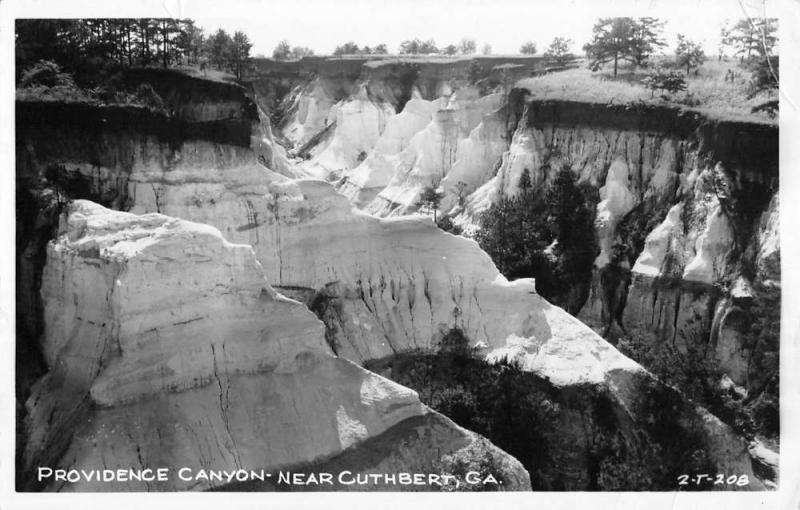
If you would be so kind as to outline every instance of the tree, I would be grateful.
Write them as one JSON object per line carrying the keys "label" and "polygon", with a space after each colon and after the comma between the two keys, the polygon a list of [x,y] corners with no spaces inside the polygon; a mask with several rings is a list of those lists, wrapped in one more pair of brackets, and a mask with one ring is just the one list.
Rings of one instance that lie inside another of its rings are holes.
{"label": "tree", "polygon": [[632,33],[630,53],[630,61],[637,66],[645,66],[649,57],[659,48],[667,46],[666,42],[662,37],[664,22],[656,18],[648,17],[634,19]]}
{"label": "tree", "polygon": [[231,55],[231,66],[238,81],[242,80],[244,72],[247,68],[251,60],[250,51],[252,44],[249,40],[248,36],[242,31],[236,31],[232,40]]}
{"label": "tree", "polygon": [[522,193],[527,193],[532,189],[532,185],[529,168],[524,168],[519,180],[518,187]]}
{"label": "tree", "polygon": [[651,98],[656,90],[664,90],[671,93],[686,90],[687,86],[684,78],[679,72],[673,71],[669,71],[659,68],[649,73],[642,81],[645,86],[651,90]]}
{"label": "tree", "polygon": [[356,55],[361,53],[359,47],[354,41],[349,41],[345,43],[336,47],[332,55],[338,56],[347,55]]}
{"label": "tree", "polygon": [[382,43],[373,48],[373,54],[378,55],[384,54],[388,54],[388,52],[386,44]]}
{"label": "tree", "polygon": [[150,44],[153,40],[153,36],[155,28],[154,25],[154,20],[148,19],[140,19],[138,23],[138,30],[139,28],[138,38],[140,53],[140,60],[143,65],[148,65],[152,58],[152,52]]}
{"label": "tree", "polygon": [[733,48],[735,55],[740,57],[740,63],[756,55],[763,56],[772,54],[777,38],[776,34],[778,26],[776,18],[758,18],[756,19],[744,19],[740,20],[730,27],[723,27],[721,31],[721,45]]}
{"label": "tree", "polygon": [[455,44],[451,44],[442,49],[442,53],[446,55],[456,55],[458,52],[458,48]]}
{"label": "tree", "polygon": [[[748,93],[746,98],[750,99],[762,92],[777,89],[779,85],[779,60],[777,56],[773,57],[766,56],[758,61],[754,69]],[[752,108],[752,113],[762,111],[766,112],[769,116],[774,118],[778,111],[779,103],[778,99],[770,99]]]}
{"label": "tree", "polygon": [[226,70],[231,60],[233,44],[232,40],[228,33],[222,29],[218,29],[216,33],[209,37],[206,44],[207,46],[206,50],[210,61],[214,66],[221,70]]}
{"label": "tree", "polygon": [[533,277],[537,280],[537,290],[546,298],[574,313],[582,306],[588,291],[582,298],[572,290],[588,280],[596,250],[593,225],[596,200],[582,185],[576,184],[574,174],[568,169],[559,170],[542,194],[534,191],[529,170],[525,168],[519,180],[519,193],[515,198],[504,197],[497,201],[480,217],[480,228],[475,238],[482,248],[490,255],[500,271],[508,278]]}
{"label": "tree", "polygon": [[758,61],[754,68],[750,88],[747,97],[751,98],[761,92],[779,88],[779,60],[777,56],[775,57],[766,57]]}
{"label": "tree", "polygon": [[469,65],[467,73],[468,80],[470,84],[475,85],[481,80],[485,78],[489,75],[490,71],[485,68],[478,60],[472,60]]}
{"label": "tree", "polygon": [[417,54],[421,53],[420,49],[422,42],[418,39],[413,39],[411,40],[407,40],[402,42],[400,46],[399,53],[402,54]]}
{"label": "tree", "polygon": [[180,32],[180,29],[176,20],[171,18],[158,19],[157,40],[159,44],[159,48],[158,52],[161,57],[163,67],[166,69],[171,61],[170,57],[173,46],[171,38]]}
{"label": "tree", "polygon": [[294,46],[291,51],[291,58],[295,60],[301,59],[301,58],[314,55],[314,51],[308,47]]}
{"label": "tree", "polygon": [[437,54],[441,52],[436,45],[434,39],[429,39],[423,43],[421,47],[421,53],[426,54]]}
{"label": "tree", "polygon": [[680,68],[685,67],[687,76],[691,69],[699,67],[706,59],[704,51],[699,43],[689,40],[682,34],[678,34],[677,38],[676,55],[676,63]]}
{"label": "tree", "polygon": [[275,60],[289,60],[292,51],[290,44],[288,40],[281,40],[278,44],[273,51],[272,58]]}
{"label": "tree", "polygon": [[403,41],[400,46],[400,54],[435,54],[440,52],[433,39],[428,39],[426,42],[416,38],[415,39]]}
{"label": "tree", "polygon": [[526,55],[535,55],[537,51],[537,48],[535,43],[531,41],[528,41],[522,45],[519,50],[521,54]]}
{"label": "tree", "polygon": [[470,55],[476,53],[476,41],[473,39],[468,39],[466,38],[461,40],[458,46],[458,50],[460,54],[466,55]]}
{"label": "tree", "polygon": [[424,188],[417,205],[421,210],[425,210],[428,213],[433,212],[434,218],[434,222],[437,222],[437,213],[443,194],[432,186]]}
{"label": "tree", "polygon": [[548,47],[543,56],[556,60],[559,63],[563,63],[572,57],[571,51],[572,39],[561,37],[555,37]]}
{"label": "tree", "polygon": [[613,62],[614,66],[614,77],[618,71],[618,62],[631,54],[632,48],[633,33],[635,28],[633,18],[601,18],[593,27],[592,40],[583,47],[590,61],[589,67],[595,72],[606,63]]}
{"label": "tree", "polygon": [[491,44],[487,43],[486,43],[482,46],[481,53],[483,55],[491,55],[492,53],[492,48]]}
{"label": "tree", "polygon": [[56,63],[67,72],[73,73],[82,86],[96,86],[104,71],[113,66],[147,66],[156,63],[163,67],[183,62],[195,64],[209,60],[220,69],[230,69],[240,76],[249,58],[249,41],[244,33],[238,31],[238,37],[231,38],[224,30],[220,30],[207,37],[192,19],[156,18],[128,19],[115,18],[109,19],[38,20],[18,20],[16,28],[16,48],[17,78],[22,70],[41,60],[48,60]]}
{"label": "tree", "polygon": [[203,53],[203,48],[205,40],[205,35],[203,29],[196,26],[193,20],[184,20],[184,26],[177,39],[177,45],[190,64],[194,64],[198,63]]}

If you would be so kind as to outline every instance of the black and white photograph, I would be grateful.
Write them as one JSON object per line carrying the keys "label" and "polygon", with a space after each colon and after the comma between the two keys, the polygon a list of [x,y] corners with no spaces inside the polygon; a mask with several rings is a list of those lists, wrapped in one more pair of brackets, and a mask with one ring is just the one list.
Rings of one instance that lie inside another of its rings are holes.
{"label": "black and white photograph", "polygon": [[[542,497],[584,493],[581,508],[594,508],[594,493],[658,493],[668,502],[691,491],[768,508],[799,508],[797,467],[785,459],[799,391],[783,379],[797,369],[796,303],[783,294],[781,245],[793,231],[797,184],[780,124],[796,116],[798,97],[779,79],[781,68],[797,73],[796,3],[785,18],[777,2],[744,0],[621,2],[342,1],[204,2],[153,2],[149,9],[95,3],[17,2],[3,11],[4,91],[4,234],[2,332],[7,362],[3,439],[14,447],[3,459],[3,481],[20,505],[41,493],[246,492],[263,508],[305,497],[325,506],[325,493],[514,492],[514,504],[536,509]],[[796,278],[796,249],[784,257],[784,276]]]}

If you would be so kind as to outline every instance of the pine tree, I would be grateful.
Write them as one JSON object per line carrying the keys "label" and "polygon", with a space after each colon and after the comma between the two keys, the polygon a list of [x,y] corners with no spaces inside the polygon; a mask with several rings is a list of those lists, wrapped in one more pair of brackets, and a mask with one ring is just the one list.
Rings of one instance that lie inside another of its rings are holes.
{"label": "pine tree", "polygon": [[763,57],[772,54],[777,38],[776,34],[778,26],[776,18],[761,18],[759,19],[742,19],[729,28],[723,28],[721,34],[721,45],[733,47],[735,55],[740,56],[740,63],[757,55]]}
{"label": "pine tree", "polygon": [[617,75],[619,61],[631,55],[633,50],[635,25],[633,18],[602,18],[593,26],[593,34],[591,42],[584,45],[584,49],[590,61],[590,68],[594,71],[598,70],[603,64],[614,62],[614,76]]}
{"label": "pine tree", "polygon": [[232,59],[231,56],[233,45],[233,41],[226,31],[218,28],[217,32],[208,38],[207,43],[206,51],[212,64],[220,70],[227,70],[228,66]]}
{"label": "pine tree", "polygon": [[636,18],[633,23],[630,60],[637,66],[645,66],[650,56],[659,48],[667,46],[666,42],[662,37],[664,22],[656,18],[648,17]]}
{"label": "pine tree", "polygon": [[678,40],[676,50],[676,64],[681,68],[685,67],[687,76],[691,69],[699,67],[706,59],[704,51],[699,43],[689,40],[683,34],[678,34],[677,38]]}
{"label": "pine tree", "polygon": [[249,40],[248,36],[242,31],[235,31],[232,41],[231,56],[231,66],[238,81],[241,81],[244,73],[248,66],[251,60],[250,51],[252,44]]}

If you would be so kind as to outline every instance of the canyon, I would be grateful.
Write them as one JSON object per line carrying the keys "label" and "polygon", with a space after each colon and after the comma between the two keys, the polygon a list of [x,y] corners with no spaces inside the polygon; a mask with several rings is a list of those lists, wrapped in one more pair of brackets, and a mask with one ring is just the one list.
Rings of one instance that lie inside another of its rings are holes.
{"label": "canyon", "polygon": [[[31,474],[35,465],[67,469],[191,464],[212,469],[318,469],[336,466],[360,473],[481,471],[503,479],[503,490],[551,489],[555,471],[564,472],[562,490],[595,489],[600,464],[634,472],[626,481],[650,479],[659,490],[700,450],[697,467],[748,475],[751,490],[771,486],[777,466],[751,457],[753,448],[729,426],[615,348],[617,329],[654,343],[690,339],[689,329],[700,324],[733,385],[753,392],[765,384],[752,369],[756,348],[744,345],[743,325],[757,285],[779,287],[777,128],[767,124],[718,121],[671,109],[538,101],[522,79],[552,70],[542,58],[426,60],[310,58],[293,64],[257,60],[246,87],[156,70],[131,71],[126,80],[149,83],[169,107],[169,115],[131,106],[17,102],[17,246],[18,400],[24,403],[18,485],[25,490],[172,490],[224,488],[224,484],[37,484]],[[473,239],[445,232],[417,210],[426,187],[441,189],[440,212],[469,234],[480,228],[480,216],[502,197],[515,195],[524,169],[540,191],[565,166],[599,192],[594,231],[600,247],[591,276],[576,318],[539,295],[534,279],[508,280]],[[553,452],[537,474],[529,472],[518,459],[425,405],[415,391],[368,370],[384,359],[442,352],[455,333],[467,341],[471,355],[490,364],[512,363],[556,404],[546,436]],[[606,440],[616,445],[600,458],[588,452]],[[616,244],[630,251],[620,258]]]}

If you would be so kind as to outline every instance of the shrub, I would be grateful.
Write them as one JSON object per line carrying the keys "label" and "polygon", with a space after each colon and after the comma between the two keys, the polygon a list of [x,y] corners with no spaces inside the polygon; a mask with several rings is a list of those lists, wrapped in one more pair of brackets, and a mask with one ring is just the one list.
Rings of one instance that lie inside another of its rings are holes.
{"label": "shrub", "polygon": [[686,90],[687,86],[684,76],[680,73],[675,71],[669,71],[662,68],[658,68],[648,74],[641,82],[651,91],[652,98],[656,90],[662,90],[669,93],[675,93],[681,91]]}
{"label": "shrub", "polygon": [[92,98],[87,92],[77,86],[73,78],[70,74],[62,72],[60,66],[52,61],[44,60],[38,62],[22,73],[16,92],[17,100],[43,101],[82,102],[91,102]]}
{"label": "shrub", "polygon": [[19,88],[32,87],[36,86],[77,88],[72,76],[62,71],[60,66],[54,62],[49,60],[41,60],[23,72],[19,84]]}
{"label": "shrub", "polygon": [[439,228],[447,232],[449,232],[455,235],[462,235],[463,229],[452,221],[452,219],[448,216],[444,216],[438,219],[437,225]]}
{"label": "shrub", "polygon": [[162,98],[160,97],[149,83],[145,82],[139,84],[134,93],[135,101],[139,104],[153,110],[162,112],[165,111],[165,105]]}

